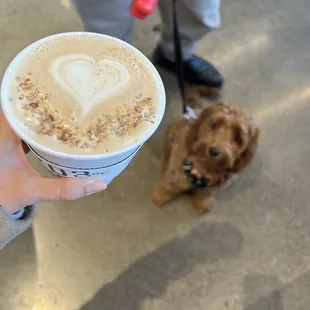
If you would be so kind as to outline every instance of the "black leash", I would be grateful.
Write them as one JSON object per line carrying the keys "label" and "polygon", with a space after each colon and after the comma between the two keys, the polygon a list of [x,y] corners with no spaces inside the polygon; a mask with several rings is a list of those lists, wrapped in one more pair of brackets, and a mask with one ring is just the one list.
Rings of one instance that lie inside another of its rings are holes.
{"label": "black leash", "polygon": [[185,96],[186,89],[184,75],[184,62],[180,35],[177,18],[177,9],[176,0],[172,0],[173,22],[173,26],[174,48],[175,62],[176,64],[178,84],[181,96],[182,104],[182,112],[185,118],[191,118],[195,119],[197,117],[196,116],[193,109],[187,106],[186,99],[186,94]]}
{"label": "black leash", "polygon": [[173,26],[174,46],[174,50],[175,58],[177,73],[178,84],[181,96],[182,102],[182,111],[184,115],[187,111],[186,107],[187,107],[186,103],[185,92],[184,69],[183,59],[183,55],[181,43],[180,34],[177,19],[177,17],[176,0],[172,0],[173,12]]}
{"label": "black leash", "polygon": [[[187,106],[185,93],[186,89],[184,75],[184,65],[180,34],[178,25],[177,16],[176,0],[172,0],[173,22],[174,49],[175,60],[177,72],[178,85],[179,87],[182,103],[182,112],[185,118],[196,118],[195,114],[193,109]],[[189,180],[193,187],[197,188],[206,188],[208,185],[208,179],[203,177],[198,177],[192,173],[192,165],[189,161],[184,160],[182,167]]]}

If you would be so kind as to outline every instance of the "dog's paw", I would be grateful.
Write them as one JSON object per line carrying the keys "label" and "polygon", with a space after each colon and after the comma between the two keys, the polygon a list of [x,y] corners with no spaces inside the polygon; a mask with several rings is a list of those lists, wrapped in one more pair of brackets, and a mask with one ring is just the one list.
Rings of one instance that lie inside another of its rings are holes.
{"label": "dog's paw", "polygon": [[213,206],[214,199],[212,198],[210,198],[203,201],[201,201],[193,200],[193,207],[197,213],[202,214],[208,213],[208,212],[212,210]]}
{"label": "dog's paw", "polygon": [[167,204],[178,197],[182,192],[183,191],[178,188],[177,188],[170,184],[162,183],[158,183],[153,189],[151,196],[151,198],[154,204],[160,207],[161,207]]}
{"label": "dog's paw", "polygon": [[153,189],[151,195],[151,199],[154,204],[159,207],[163,207],[163,206],[168,203],[167,198],[160,185],[156,185]]}

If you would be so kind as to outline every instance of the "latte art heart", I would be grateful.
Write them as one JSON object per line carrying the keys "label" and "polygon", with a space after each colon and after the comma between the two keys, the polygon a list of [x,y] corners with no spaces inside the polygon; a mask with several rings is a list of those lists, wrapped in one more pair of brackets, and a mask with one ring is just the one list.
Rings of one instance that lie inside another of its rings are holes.
{"label": "latte art heart", "polygon": [[126,67],[119,62],[108,59],[104,59],[98,62],[97,62],[91,57],[85,54],[72,54],[58,57],[53,62],[51,66],[51,74],[54,79],[63,89],[77,100],[81,105],[84,116],[96,105],[122,92],[128,84],[130,78],[130,74]]}

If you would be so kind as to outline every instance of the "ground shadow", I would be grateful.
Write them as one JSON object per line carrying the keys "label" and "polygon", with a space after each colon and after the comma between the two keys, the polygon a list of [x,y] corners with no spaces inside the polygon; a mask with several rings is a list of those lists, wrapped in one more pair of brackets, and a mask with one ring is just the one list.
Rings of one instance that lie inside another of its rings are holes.
{"label": "ground shadow", "polygon": [[243,238],[239,231],[227,223],[210,223],[199,226],[183,237],[176,238],[163,245],[155,251],[143,257],[135,262],[124,271],[112,282],[102,287],[90,301],[80,308],[80,310],[139,310],[144,300],[153,298],[157,298],[163,294],[170,283],[180,278],[184,277],[198,264],[204,264],[213,263],[220,259],[229,259],[236,256],[240,252],[243,242]]}
{"label": "ground shadow", "polygon": [[263,275],[251,275],[245,279],[244,288],[245,286],[245,293],[246,297],[244,310],[284,310],[283,301],[282,291],[280,290],[281,286],[280,282],[275,276]]}
{"label": "ground shadow", "polygon": [[310,271],[301,274],[297,277],[284,285],[280,283],[276,276],[264,275],[253,275],[249,276],[245,279],[244,286],[245,295],[244,310],[283,310],[287,309],[302,310],[309,310],[310,297],[309,293],[310,287]]}

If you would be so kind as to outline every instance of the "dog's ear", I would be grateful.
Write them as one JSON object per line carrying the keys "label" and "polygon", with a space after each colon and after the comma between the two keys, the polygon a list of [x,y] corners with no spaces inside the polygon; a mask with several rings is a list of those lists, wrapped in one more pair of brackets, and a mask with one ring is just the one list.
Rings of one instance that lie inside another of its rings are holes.
{"label": "dog's ear", "polygon": [[255,125],[253,121],[249,124],[249,138],[248,143],[246,149],[242,152],[240,156],[236,161],[234,165],[230,170],[229,172],[236,173],[240,172],[246,168],[251,162],[254,156],[257,149],[259,136],[259,128]]}

